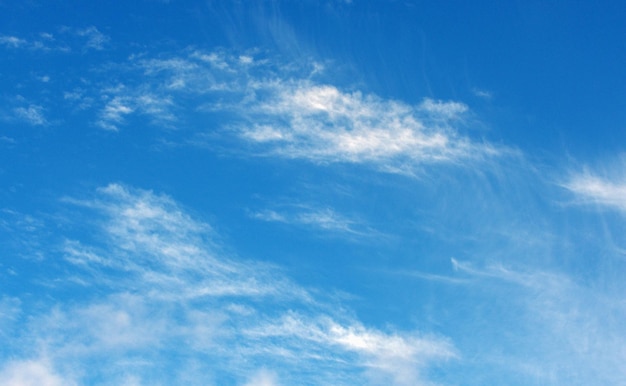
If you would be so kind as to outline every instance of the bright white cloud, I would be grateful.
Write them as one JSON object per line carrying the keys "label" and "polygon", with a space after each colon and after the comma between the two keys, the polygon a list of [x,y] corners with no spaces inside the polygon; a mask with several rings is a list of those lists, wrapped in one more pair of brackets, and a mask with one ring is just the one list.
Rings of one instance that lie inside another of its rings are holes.
{"label": "bright white cloud", "polygon": [[126,103],[123,102],[122,98],[115,97],[106,105],[101,115],[102,119],[98,124],[103,128],[109,130],[118,131],[117,126],[114,125],[123,122],[123,116],[131,113],[135,110]]}
{"label": "bright white cloud", "polygon": [[444,339],[432,337],[422,337],[411,334],[389,334],[366,328],[357,322],[342,324],[327,316],[322,316],[311,319],[294,313],[289,313],[273,323],[257,327],[246,332],[251,336],[277,339],[281,344],[273,351],[267,352],[268,354],[301,357],[304,351],[313,350],[319,360],[344,360],[339,357],[322,353],[342,351],[356,355],[362,366],[372,373],[375,378],[386,378],[388,383],[396,385],[413,385],[426,384],[420,373],[432,362],[456,358],[457,354],[452,344]]}
{"label": "bright white cloud", "polygon": [[583,201],[591,202],[614,208],[620,211],[626,211],[626,179],[606,179],[587,172],[580,174],[574,175],[564,186],[577,195]]}
{"label": "bright white cloud", "polygon": [[[232,133],[253,146],[248,148],[255,154],[304,159],[318,163],[342,162],[368,164],[389,172],[411,173],[421,165],[432,163],[457,163],[482,160],[508,152],[505,148],[495,146],[481,140],[474,140],[460,132],[460,128],[467,124],[468,107],[461,102],[426,99],[416,105],[408,105],[399,101],[385,99],[358,91],[345,91],[331,84],[318,83],[313,81],[320,66],[314,62],[309,66],[282,65],[279,61],[247,54],[237,55],[224,51],[206,52],[192,49],[186,55],[154,58],[143,56],[131,57],[131,71],[141,71],[140,83],[123,87],[103,87],[102,98],[107,101],[100,111],[100,126],[111,129],[122,126],[124,116],[137,113],[151,117],[156,124],[178,121],[177,112],[185,111],[188,117],[202,112],[221,113],[230,118],[222,122],[221,134]],[[173,101],[182,98],[188,102],[187,106],[174,106]]]}
{"label": "bright white cloud", "polygon": [[[313,61],[305,65],[297,65],[266,57],[257,52],[234,53],[223,50],[205,51],[191,49],[179,55],[162,55],[157,58],[143,54],[131,56],[127,62],[98,69],[114,79],[124,79],[124,84],[109,84],[105,81],[96,86],[99,90],[67,91],[64,95],[69,101],[83,101],[80,109],[87,109],[95,101],[101,101],[94,122],[106,130],[118,131],[133,116],[144,116],[155,125],[170,128],[177,124],[184,124],[181,113],[189,120],[202,119],[205,113],[221,114],[219,136],[213,136],[213,140],[232,140],[233,136],[251,145],[246,148],[251,154],[303,159],[317,163],[350,163],[367,164],[379,170],[390,172],[412,174],[423,165],[435,163],[460,164],[487,159],[508,152],[505,148],[462,134],[460,129],[467,124],[468,107],[460,102],[425,99],[416,106],[359,91],[348,91],[331,84],[314,81],[322,70],[319,64]],[[93,26],[81,30],[67,29],[71,33],[87,38],[87,48],[102,49],[109,39]],[[47,123],[40,105],[16,108],[13,114],[33,124],[40,125]],[[3,44],[20,46],[28,43],[14,37],[4,37]],[[42,44],[45,48],[51,39],[44,39]]]}
{"label": "bright white cloud", "polygon": [[277,82],[271,85],[272,95],[266,100],[258,101],[249,107],[256,112],[251,119],[254,123],[241,128],[241,137],[263,146],[271,153],[290,158],[303,158],[318,162],[339,162],[372,163],[388,171],[406,171],[422,163],[447,162],[482,159],[500,153],[496,148],[486,144],[472,142],[469,138],[461,136],[452,125],[461,122],[468,107],[458,102],[444,102],[427,99],[415,108],[397,101],[384,100],[373,95],[363,95],[359,92],[346,93],[330,85],[319,85],[306,81],[291,82]]}

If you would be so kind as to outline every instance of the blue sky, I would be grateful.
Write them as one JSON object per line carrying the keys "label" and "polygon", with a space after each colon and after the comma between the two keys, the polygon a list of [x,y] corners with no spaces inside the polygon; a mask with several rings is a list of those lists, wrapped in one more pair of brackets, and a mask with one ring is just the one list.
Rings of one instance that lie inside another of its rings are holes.
{"label": "blue sky", "polygon": [[145,0],[127,3],[0,2],[0,383],[4,385],[557,385],[626,384],[626,238],[626,89],[625,6],[616,0],[591,3],[552,1],[501,2],[341,1],[178,2]]}

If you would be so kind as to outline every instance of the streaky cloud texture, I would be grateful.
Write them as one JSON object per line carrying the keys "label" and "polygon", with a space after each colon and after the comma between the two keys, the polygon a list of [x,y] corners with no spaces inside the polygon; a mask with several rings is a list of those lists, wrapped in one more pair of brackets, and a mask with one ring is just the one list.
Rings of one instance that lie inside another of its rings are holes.
{"label": "streaky cloud texture", "polygon": [[415,106],[357,91],[344,91],[333,85],[313,80],[319,70],[315,62],[305,66],[289,66],[277,58],[252,53],[244,55],[224,50],[209,52],[191,49],[186,56],[172,55],[168,58],[152,58],[141,56],[130,60],[131,69],[143,71],[140,84],[109,85],[101,90],[101,99],[107,101],[99,113],[98,126],[111,130],[118,130],[125,122],[125,117],[138,113],[152,118],[154,124],[164,126],[179,119],[180,108],[175,101],[182,98],[187,99],[203,112],[236,114],[239,118],[225,124],[241,139],[251,144],[252,155],[275,155],[288,158],[301,158],[317,163],[332,163],[336,162],[369,164],[381,170],[397,173],[411,173],[422,164],[439,163],[461,164],[483,161],[499,156],[511,154],[513,150],[462,134],[459,129],[466,123],[467,106],[461,102],[436,100],[427,98]]}
{"label": "streaky cloud texture", "polygon": [[[249,382],[267,384],[299,382],[316,383],[323,379],[334,384],[349,384],[358,379],[390,379],[394,384],[407,385],[424,380],[422,373],[431,363],[458,357],[454,346],[445,338],[409,332],[388,332],[366,327],[349,313],[333,310],[334,305],[292,282],[278,268],[234,257],[226,257],[209,225],[195,220],[169,197],[116,184],[99,189],[94,199],[64,199],[65,203],[85,210],[97,235],[92,245],[70,239],[62,247],[62,257],[79,270],[61,286],[79,289],[84,294],[71,305],[50,304],[50,308],[31,318],[20,339],[24,346],[19,352],[23,359],[9,363],[2,373],[7,382],[30,382],[54,385],[68,382],[113,384],[128,381],[131,374],[138,383],[161,381],[180,383],[181,375],[165,373],[163,369],[203,362],[195,376],[196,382],[203,384],[216,370],[205,363],[217,360],[233,379],[249,378]],[[113,291],[105,297],[92,297],[105,287]],[[276,373],[254,372],[273,366],[281,370]],[[299,370],[283,368],[297,359]],[[180,364],[174,358],[179,356],[187,358]]]}
{"label": "streaky cloud texture", "polygon": [[626,82],[625,5],[620,2],[462,2],[309,0],[233,1],[47,2],[0,2],[0,385],[203,385],[236,386],[337,385],[402,386],[451,385],[626,385],[626,187],[624,86]]}

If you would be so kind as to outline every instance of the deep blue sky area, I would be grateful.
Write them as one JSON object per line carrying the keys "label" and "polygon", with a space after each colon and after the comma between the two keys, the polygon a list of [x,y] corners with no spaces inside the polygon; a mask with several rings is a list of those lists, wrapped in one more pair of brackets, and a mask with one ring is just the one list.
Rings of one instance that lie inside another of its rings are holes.
{"label": "deep blue sky area", "polygon": [[616,1],[435,2],[415,1],[249,1],[0,2],[0,385],[60,385],[617,385],[625,383],[626,257],[626,71],[626,6]]}

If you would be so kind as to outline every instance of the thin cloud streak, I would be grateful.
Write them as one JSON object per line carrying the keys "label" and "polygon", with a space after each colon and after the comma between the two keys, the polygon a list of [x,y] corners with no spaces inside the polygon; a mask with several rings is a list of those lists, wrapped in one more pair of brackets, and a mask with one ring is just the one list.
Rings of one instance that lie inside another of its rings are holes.
{"label": "thin cloud streak", "polygon": [[[343,325],[328,317],[321,316],[313,319],[294,313],[288,313],[273,323],[262,325],[246,332],[246,334],[259,338],[287,339],[282,341],[283,345],[295,351],[294,355],[299,356],[298,347],[312,345],[322,352],[337,347],[347,352],[353,353],[360,357],[365,367],[390,377],[391,383],[397,385],[410,385],[421,384],[425,381],[420,376],[421,371],[431,361],[438,361],[457,358],[457,354],[452,344],[439,338],[420,337],[416,335],[406,335],[386,334],[379,331],[368,329],[359,324]],[[284,355],[285,351],[277,350],[274,355]]]}
{"label": "thin cloud streak", "polygon": [[268,222],[275,222],[305,227],[316,230],[338,235],[369,236],[380,235],[361,221],[348,218],[327,207],[317,208],[305,205],[294,205],[282,210],[278,210],[269,209],[251,213],[251,217],[260,220]]}
{"label": "thin cloud streak", "polygon": [[135,192],[121,185],[112,184],[99,190],[100,199],[89,201],[68,201],[100,211],[107,219],[105,231],[113,251],[95,251],[82,247],[80,243],[69,241],[65,248],[66,258],[70,261],[84,267],[102,264],[132,275],[131,277],[150,284],[155,295],[166,297],[194,297],[231,295],[236,296],[276,296],[283,294],[305,298],[309,297],[306,293],[290,286],[289,282],[278,280],[268,280],[275,275],[269,267],[265,268],[252,262],[245,264],[228,259],[218,258],[218,252],[211,239],[211,228],[195,221],[185,214],[171,199],[144,191]]}
{"label": "thin cloud streak", "polygon": [[4,35],[0,35],[0,45],[2,45],[9,49],[21,49],[40,52],[70,52],[71,50],[68,45],[62,42],[58,42],[52,34],[43,32],[39,34],[39,39],[33,39]]}

